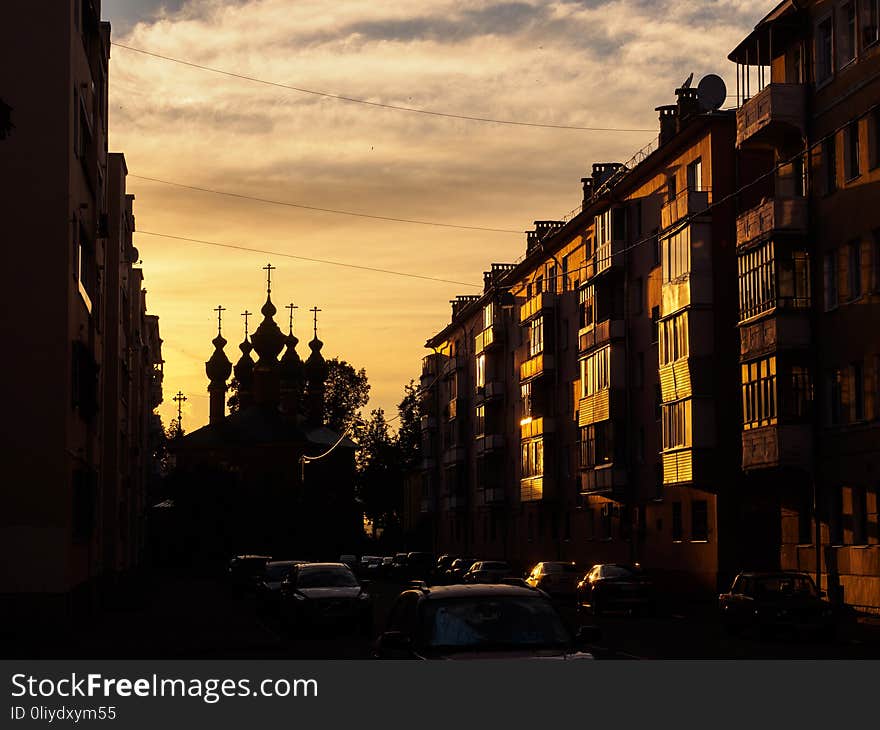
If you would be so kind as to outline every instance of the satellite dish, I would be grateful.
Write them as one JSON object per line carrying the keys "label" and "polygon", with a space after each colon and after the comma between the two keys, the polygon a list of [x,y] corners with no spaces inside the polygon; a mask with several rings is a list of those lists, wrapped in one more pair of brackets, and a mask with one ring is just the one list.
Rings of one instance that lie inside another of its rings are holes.
{"label": "satellite dish", "polygon": [[698,98],[701,108],[705,111],[712,111],[720,109],[727,97],[727,90],[726,85],[722,78],[714,74],[709,74],[700,81],[697,89],[698,93]]}

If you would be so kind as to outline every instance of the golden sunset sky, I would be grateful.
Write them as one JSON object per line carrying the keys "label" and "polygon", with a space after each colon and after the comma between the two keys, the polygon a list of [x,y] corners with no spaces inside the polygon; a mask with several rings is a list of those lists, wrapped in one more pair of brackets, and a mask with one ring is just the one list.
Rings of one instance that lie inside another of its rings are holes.
{"label": "golden sunset sky", "polygon": [[[524,254],[525,234],[480,232],[356,218],[216,195],[138,179],[142,176],[269,199],[378,215],[525,231],[536,219],[557,219],[580,204],[580,180],[595,162],[625,160],[655,137],[656,106],[674,102],[674,90],[689,75],[721,74],[735,94],[735,70],[725,56],[772,6],[771,0],[526,2],[426,0],[381,3],[358,0],[103,0],[102,16],[112,23],[114,42],[259,79],[383,103],[459,114],[548,124],[652,130],[635,132],[590,132],[485,123],[408,113],[334,100],[221,75],[113,47],[110,74],[110,149],[126,153],[138,230],[413,273],[477,285],[491,262],[512,262]],[[225,307],[226,354],[235,362],[243,332],[242,311],[258,312],[265,298],[265,263],[274,263],[273,297],[286,330],[285,303],[298,304],[299,353],[305,358],[312,329],[307,309],[320,306],[319,332],[326,357],[339,356],[367,371],[372,388],[369,407],[394,411],[405,383],[418,376],[426,338],[449,322],[449,298],[482,289],[363,271],[138,234],[135,239],[143,262],[149,312],[159,315],[165,360],[165,401],[159,410],[166,425],[177,411],[171,397],[180,389],[188,396],[183,424],[188,431],[207,423],[208,403],[204,363],[211,356],[218,303]]]}

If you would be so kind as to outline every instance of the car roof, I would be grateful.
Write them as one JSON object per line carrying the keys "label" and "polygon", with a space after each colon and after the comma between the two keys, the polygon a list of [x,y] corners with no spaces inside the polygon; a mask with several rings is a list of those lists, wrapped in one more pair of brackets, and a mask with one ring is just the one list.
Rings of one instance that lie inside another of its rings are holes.
{"label": "car roof", "polygon": [[267,567],[271,566],[288,565],[297,565],[306,564],[310,562],[306,560],[289,559],[291,560],[283,560],[271,561],[267,563]]}
{"label": "car roof", "polygon": [[304,563],[297,567],[304,568],[318,568],[322,569],[331,568],[342,568],[346,570],[350,570],[350,566],[340,562],[325,562],[321,563]]}
{"label": "car roof", "polygon": [[745,577],[791,577],[795,576],[812,578],[811,574],[805,571],[783,570],[776,570],[772,571],[743,571],[738,575]]}
{"label": "car roof", "polygon": [[259,559],[268,561],[272,560],[272,556],[252,554],[246,554],[242,555],[237,555],[232,558],[234,560],[250,560]]}
{"label": "car roof", "polygon": [[416,592],[421,594],[425,600],[435,600],[482,597],[541,597],[546,599],[545,594],[533,588],[516,586],[504,584],[480,584],[478,585],[466,585],[438,586],[420,589],[415,589],[406,592]]}

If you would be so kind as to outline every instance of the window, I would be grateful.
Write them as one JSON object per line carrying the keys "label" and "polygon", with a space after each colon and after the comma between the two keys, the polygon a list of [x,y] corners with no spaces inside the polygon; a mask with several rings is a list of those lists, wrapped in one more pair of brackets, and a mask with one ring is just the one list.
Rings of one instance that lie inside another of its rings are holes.
{"label": "window", "polygon": [[694,541],[708,541],[708,503],[704,500],[696,500],[691,503],[691,539]]}
{"label": "window", "polygon": [[595,268],[597,273],[606,269],[611,265],[612,210],[609,210],[604,213],[595,217],[595,230],[596,234],[595,249]]}
{"label": "window", "polygon": [[534,408],[532,382],[528,382],[521,385],[522,413],[522,419],[528,419],[532,417],[534,412]]}
{"label": "window", "polygon": [[610,387],[611,346],[607,346],[584,358],[580,362],[581,397],[586,397],[597,393]]}
{"label": "window", "polygon": [[652,343],[658,343],[659,337],[659,326],[660,310],[659,306],[654,306],[651,311],[652,331]]}
{"label": "window", "polygon": [[740,320],[745,321],[774,307],[776,298],[775,283],[774,250],[774,243],[770,241],[740,256],[738,260],[739,278]]}
{"label": "window", "polygon": [[748,430],[776,424],[777,420],[776,357],[770,357],[741,365],[742,377],[744,428]]}
{"label": "window", "polygon": [[690,271],[690,227],[686,227],[671,236],[662,239],[661,248],[663,275],[663,282],[665,283],[677,280],[687,275]]}
{"label": "window", "polygon": [[834,251],[825,255],[823,263],[824,293],[824,307],[825,311],[830,311],[838,306],[838,289],[837,284],[838,278],[837,255]]}
{"label": "window", "polygon": [[844,136],[845,154],[844,167],[846,180],[850,181],[856,178],[860,175],[859,140],[859,124],[857,120],[848,124],[844,131]]}
{"label": "window", "polygon": [[860,0],[859,7],[861,12],[862,44],[864,48],[880,41],[880,0]]}
{"label": "window", "polygon": [[476,362],[475,373],[476,387],[479,391],[485,388],[486,380],[486,358],[485,354],[477,355]]}
{"label": "window", "polygon": [[689,190],[698,192],[703,190],[702,163],[701,157],[687,165],[687,186]]}
{"label": "window", "polygon": [[475,412],[475,417],[474,432],[477,437],[483,436],[485,433],[485,406],[481,405],[476,407]]}
{"label": "window", "polygon": [[875,109],[870,115],[868,119],[869,155],[869,165],[872,170],[880,167],[880,109]]}
{"label": "window", "polygon": [[678,542],[682,540],[683,536],[682,511],[682,505],[679,501],[672,503],[672,537],[673,541]]}
{"label": "window", "polygon": [[778,305],[791,308],[809,308],[811,300],[810,267],[809,253],[802,251],[796,250],[784,257],[779,257],[777,262],[778,272]]}
{"label": "window", "polygon": [[544,346],[544,327],[543,316],[540,316],[529,323],[529,353],[530,357],[534,357],[543,352]]}
{"label": "window", "polygon": [[795,365],[791,367],[791,395],[785,411],[785,415],[794,419],[805,419],[811,415],[814,397],[812,381],[809,369],[803,366]]}
{"label": "window", "polygon": [[554,265],[549,267],[548,274],[548,278],[547,291],[551,293],[557,293],[557,267]]}
{"label": "window", "polygon": [[95,248],[93,243],[89,238],[85,228],[80,222],[78,229],[76,271],[79,293],[89,313],[93,312],[93,305],[96,301],[97,293],[97,268]]}
{"label": "window", "polygon": [[667,202],[673,202],[677,196],[677,182],[675,174],[667,176]]}
{"label": "window", "polygon": [[864,420],[865,416],[864,377],[864,369],[861,362],[851,364],[849,371],[850,387],[850,421],[857,422]]}
{"label": "window", "polygon": [[836,134],[822,142],[822,150],[823,170],[825,185],[825,194],[828,195],[836,191],[837,187],[837,171],[836,148]]}
{"label": "window", "polygon": [[570,255],[568,255],[563,257],[562,262],[562,274],[561,289],[564,293],[568,288],[568,276],[570,269]]}
{"label": "window", "polygon": [[581,288],[580,293],[580,329],[589,329],[593,327],[595,323],[595,286],[591,284]]}
{"label": "window", "polygon": [[495,314],[495,310],[494,303],[490,302],[483,309],[483,330],[490,328],[494,323]]}
{"label": "window", "polygon": [[815,75],[817,84],[822,84],[830,79],[834,71],[833,61],[834,57],[833,24],[830,16],[818,24],[815,35],[816,41],[816,66]]}
{"label": "window", "polygon": [[544,472],[543,468],[544,464],[544,444],[542,439],[531,441],[522,444],[522,478],[529,478],[542,476]]}
{"label": "window", "polygon": [[592,468],[612,463],[614,459],[612,421],[605,421],[580,428],[580,464],[581,468]]}
{"label": "window", "polygon": [[856,54],[857,32],[856,13],[855,2],[851,1],[843,4],[840,8],[839,35],[839,65],[841,68],[855,59]]}
{"label": "window", "polygon": [[847,283],[849,299],[851,301],[859,298],[862,292],[861,281],[861,242],[857,240],[848,244],[847,251]]}
{"label": "window", "polygon": [[842,424],[843,408],[843,392],[842,373],[840,369],[830,370],[827,376],[828,410],[828,422],[831,426]]}
{"label": "window", "polygon": [[666,321],[660,322],[660,341],[659,345],[660,365],[664,366],[688,357],[689,352],[688,337],[688,325],[687,312],[683,312]]}
{"label": "window", "polygon": [[690,422],[690,401],[679,401],[674,403],[662,405],[662,446],[663,450],[675,449],[689,446]]}

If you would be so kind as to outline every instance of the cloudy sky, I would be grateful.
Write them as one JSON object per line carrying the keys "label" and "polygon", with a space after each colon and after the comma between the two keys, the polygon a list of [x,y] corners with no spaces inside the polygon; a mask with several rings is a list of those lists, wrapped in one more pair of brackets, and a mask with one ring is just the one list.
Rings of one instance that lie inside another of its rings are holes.
{"label": "cloudy sky", "polygon": [[[559,125],[655,130],[656,106],[674,101],[673,91],[690,74],[719,73],[735,91],[735,74],[725,55],[773,5],[772,0],[590,0],[550,2],[407,0],[385,3],[361,0],[103,0],[103,17],[113,24],[113,41],[152,52],[278,83],[384,103],[465,115]],[[580,180],[595,162],[627,159],[655,136],[654,131],[590,132],[473,122],[354,104],[211,73],[115,47],[111,58],[110,149],[125,152],[130,174],[275,200],[394,217],[525,231],[534,220],[558,218],[580,203]],[[177,409],[170,397],[179,389],[187,394],[185,425],[189,430],[207,421],[208,405],[204,364],[211,354],[218,303],[226,307],[227,354],[235,362],[243,332],[240,311],[258,311],[264,299],[266,260],[274,263],[273,298],[278,306],[294,301],[303,313],[315,305],[321,308],[319,327],[326,357],[339,356],[367,370],[372,386],[371,406],[393,410],[408,379],[418,376],[425,339],[449,321],[449,298],[475,292],[489,263],[514,261],[524,253],[525,234],[481,232],[380,221],[299,209],[184,189],[131,177],[128,189],[136,195],[137,244],[143,260],[150,311],[159,314],[166,361],[164,421]],[[280,254],[327,259],[463,282],[456,285],[300,261]],[[279,252],[274,256],[150,236],[145,231]],[[306,314],[300,314],[297,327],[303,357],[312,330]]]}

